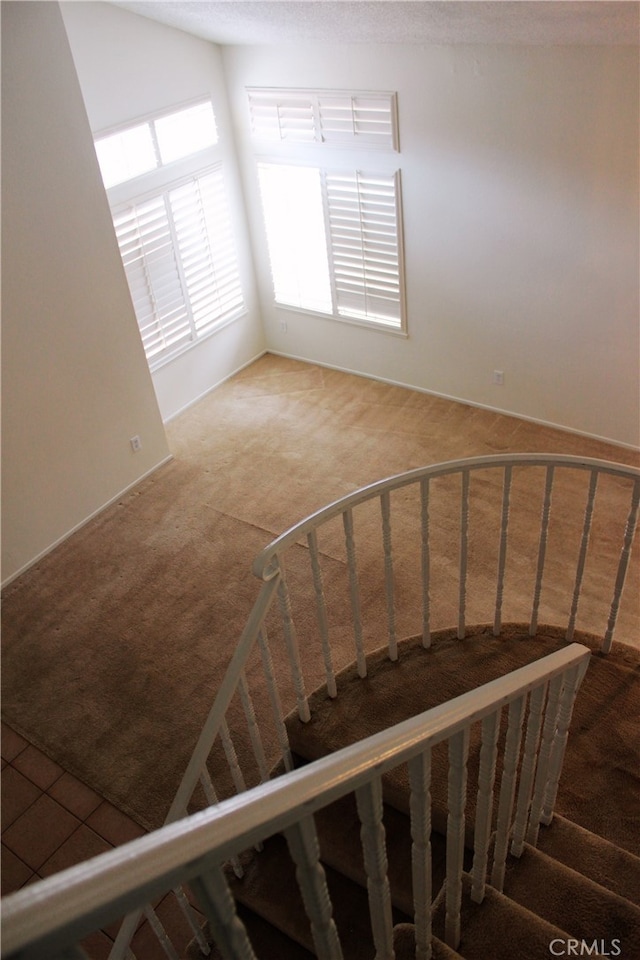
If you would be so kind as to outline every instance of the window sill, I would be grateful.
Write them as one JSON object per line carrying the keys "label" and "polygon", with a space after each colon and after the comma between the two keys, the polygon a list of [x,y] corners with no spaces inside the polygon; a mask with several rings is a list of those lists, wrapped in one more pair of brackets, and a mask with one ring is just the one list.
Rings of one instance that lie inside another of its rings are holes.
{"label": "window sill", "polygon": [[320,319],[358,327],[375,332],[393,336],[403,339],[409,339],[409,334],[405,328],[397,328],[373,321],[362,320],[333,314],[329,314],[305,308],[297,307],[286,304],[275,302],[275,306],[278,310],[310,316]]}
{"label": "window sill", "polygon": [[163,368],[192,350],[203,345],[208,340],[226,327],[247,315],[247,310],[243,309],[242,311],[218,323],[205,333],[200,336],[196,339],[182,345],[170,353],[155,361],[149,361],[149,369],[153,375]]}

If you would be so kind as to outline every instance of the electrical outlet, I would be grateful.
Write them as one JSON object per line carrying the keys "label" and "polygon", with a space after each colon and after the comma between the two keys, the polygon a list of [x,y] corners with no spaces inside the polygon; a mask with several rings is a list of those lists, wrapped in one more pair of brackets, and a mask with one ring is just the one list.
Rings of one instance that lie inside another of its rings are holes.
{"label": "electrical outlet", "polygon": [[287,331],[287,322],[283,320],[280,322],[280,326],[281,332],[286,333]]}
{"label": "electrical outlet", "polygon": [[130,444],[133,452],[139,452],[142,448],[142,442],[140,436],[136,435],[130,439]]}
{"label": "electrical outlet", "polygon": [[494,385],[498,385],[500,386],[504,385],[504,372],[501,370],[494,370],[493,375],[493,381]]}

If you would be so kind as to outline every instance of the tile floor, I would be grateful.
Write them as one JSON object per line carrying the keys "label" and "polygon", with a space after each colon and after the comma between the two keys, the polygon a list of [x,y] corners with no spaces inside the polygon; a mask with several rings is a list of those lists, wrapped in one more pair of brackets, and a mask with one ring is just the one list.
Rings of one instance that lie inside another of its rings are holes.
{"label": "tile floor", "polygon": [[[3,722],[1,729],[2,787],[1,828],[1,891],[4,896],[30,883],[58,872],[144,834],[144,829],[95,792],[51,760]],[[179,952],[192,939],[192,933],[173,896],[169,894],[156,906],[156,912]],[[166,956],[146,920],[138,928],[131,946],[137,960],[165,960]],[[118,928],[116,924],[107,930],[95,932],[82,945],[91,960],[106,960]]]}

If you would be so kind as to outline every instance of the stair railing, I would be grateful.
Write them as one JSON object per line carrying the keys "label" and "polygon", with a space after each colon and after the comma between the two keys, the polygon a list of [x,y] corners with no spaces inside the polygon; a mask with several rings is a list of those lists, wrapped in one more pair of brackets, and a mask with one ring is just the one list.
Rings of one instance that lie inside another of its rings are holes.
{"label": "stair railing", "polygon": [[574,643],[496,680],[313,763],[261,785],[7,897],[3,903],[3,960],[67,960],[84,956],[75,945],[87,935],[127,911],[140,910],[155,897],[179,885],[189,883],[225,960],[256,960],[247,930],[238,915],[223,865],[277,833],[284,833],[293,860],[317,956],[322,960],[339,960],[343,955],[324,870],[320,862],[314,813],[346,795],[354,792],[360,817],[364,864],[367,872],[371,926],[377,957],[393,960],[393,926],[382,813],[382,776],[401,764],[408,763],[411,795],[412,870],[417,958],[431,958],[432,928],[430,775],[432,747],[447,742],[449,758],[444,940],[455,949],[460,943],[467,767],[471,728],[481,725],[482,741],[477,793],[471,899],[482,902],[486,887],[498,752],[498,730],[504,709],[508,713],[490,884],[501,889],[509,841],[517,856],[523,835],[535,835],[542,811],[553,804],[574,701],[591,653],[586,647]]}
{"label": "stair railing", "polygon": [[[367,676],[367,651],[386,644],[391,661],[399,659],[398,637],[419,633],[423,647],[430,647],[437,609],[443,626],[455,624],[458,639],[465,639],[471,596],[477,575],[472,534],[476,505],[474,489],[492,490],[494,521],[483,520],[483,535],[493,540],[493,581],[482,582],[482,622],[491,622],[493,635],[499,636],[507,619],[509,565],[523,560],[511,550],[511,533],[523,515],[530,529],[526,574],[530,581],[530,605],[526,614],[529,635],[537,634],[545,599],[550,620],[564,629],[567,642],[573,640],[583,597],[590,623],[600,614],[603,654],[610,651],[630,563],[640,504],[640,470],[600,460],[545,454],[513,454],[458,460],[409,471],[363,487],[317,511],[272,541],[257,557],[252,570],[263,585],[164,823],[171,823],[196,808],[265,781],[279,761],[281,772],[293,769],[284,717],[295,707],[303,723],[311,719],[307,689],[324,681],[330,698],[338,696],[333,635],[351,634],[358,675]],[[606,549],[611,587],[607,603],[596,606],[589,592],[589,558]],[[417,582],[416,629],[400,628],[401,606],[397,599],[409,577]],[[124,960],[143,911],[128,915],[115,941],[109,960]],[[271,651],[277,643],[286,650],[290,682],[275,670]],[[371,622],[367,600],[374,592],[384,598],[384,615]],[[196,925],[187,897],[176,887],[177,902],[193,929]],[[246,663],[258,650],[261,664],[251,690]],[[361,545],[366,541],[368,555],[379,550],[378,564],[361,566]],[[165,934],[159,918],[146,907],[161,942]],[[559,605],[557,598],[559,568],[565,580]],[[255,704],[256,683],[267,693]],[[445,548],[447,565],[445,578],[439,568]],[[444,544],[438,526],[443,527],[448,538]]]}

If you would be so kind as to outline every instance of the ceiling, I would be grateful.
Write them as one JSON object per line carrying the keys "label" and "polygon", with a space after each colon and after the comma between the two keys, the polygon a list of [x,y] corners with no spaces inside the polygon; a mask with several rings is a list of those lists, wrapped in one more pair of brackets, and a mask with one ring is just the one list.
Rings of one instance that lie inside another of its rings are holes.
{"label": "ceiling", "polygon": [[219,44],[260,44],[310,42],[451,44],[455,43],[574,44],[638,44],[640,39],[640,2],[629,0],[614,3],[607,0],[541,0],[537,3],[526,0],[400,0],[228,0],[188,2],[165,0],[111,0],[116,4],[138,14]]}

